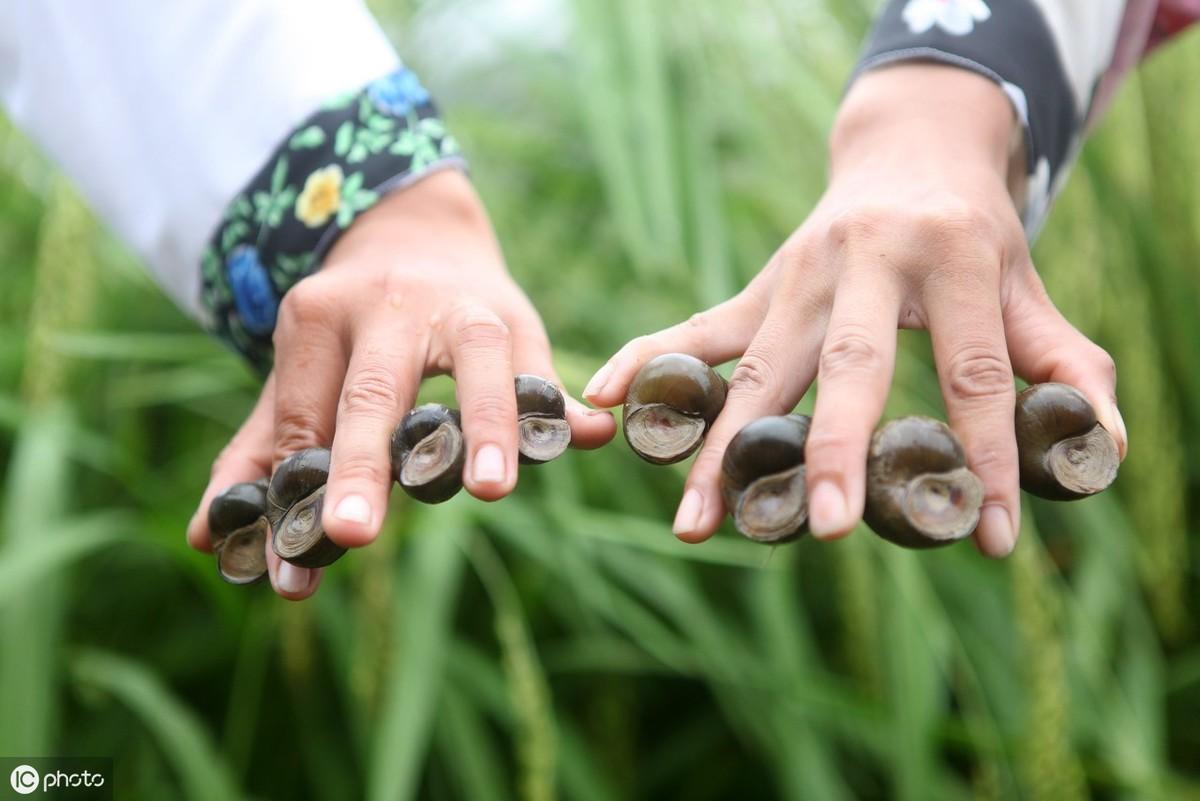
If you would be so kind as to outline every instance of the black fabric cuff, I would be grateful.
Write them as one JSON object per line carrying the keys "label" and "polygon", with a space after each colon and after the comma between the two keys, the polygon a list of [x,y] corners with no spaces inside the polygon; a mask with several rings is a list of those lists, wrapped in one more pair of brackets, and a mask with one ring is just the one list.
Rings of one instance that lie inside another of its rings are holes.
{"label": "black fabric cuff", "polygon": [[272,364],[272,338],[280,299],[293,285],[319,268],[323,257],[355,218],[376,204],[386,193],[402,188],[441,168],[466,168],[454,138],[450,136],[430,96],[412,71],[402,67],[359,90],[330,100],[290,133],[244,189],[230,202],[201,259],[202,301],[207,327],[265,373]]}

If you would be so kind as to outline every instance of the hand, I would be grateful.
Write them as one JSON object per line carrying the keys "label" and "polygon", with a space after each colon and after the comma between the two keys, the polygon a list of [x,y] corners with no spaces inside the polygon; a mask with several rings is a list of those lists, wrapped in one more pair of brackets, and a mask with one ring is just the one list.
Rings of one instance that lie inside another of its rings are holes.
{"label": "hand", "polygon": [[1115,372],[1111,358],[1072,327],[1052,305],[1036,272],[1006,182],[1015,119],[1008,101],[993,83],[966,71],[938,65],[905,65],[873,71],[859,80],[848,95],[831,137],[831,180],[817,207],[746,289],[733,298],[678,325],[629,342],[596,375],[583,394],[598,407],[620,403],[632,378],[644,362],[664,352],[683,351],[715,364],[742,356],[731,378],[727,400],[691,470],[673,528],[677,536],[692,543],[706,539],[720,524],[724,511],[718,487],[721,459],[728,441],[750,420],[791,410],[816,378],[819,388],[806,455],[811,532],[821,539],[847,534],[863,514],[868,441],[882,413],[892,377],[898,327],[929,329],[949,422],[963,442],[970,465],[986,486],[977,542],[985,554],[1003,557],[1014,547],[1019,521],[1018,469],[1014,430],[1014,371],[1031,382],[1056,381],[1073,385],[1087,396],[1124,455],[1126,435],[1115,403]]}
{"label": "hand", "polygon": [[[233,483],[259,479],[292,452],[311,446],[330,446],[333,453],[322,522],[329,537],[346,548],[368,545],[380,531],[392,482],[388,442],[394,426],[413,404],[422,377],[438,373],[454,374],[468,452],[463,478],[465,489],[480,500],[497,500],[513,490],[517,479],[517,417],[513,378],[516,373],[534,373],[562,385],[552,365],[550,346],[539,316],[507,272],[483,207],[464,175],[447,170],[388,197],[353,223],[329,254],[321,271],[299,282],[282,300],[274,337],[276,366],[249,418],[216,461],[208,487],[187,531],[191,546],[209,550],[206,516],[210,499]],[[616,428],[610,413],[590,410],[568,396],[567,415],[575,447],[594,448],[610,440]],[[277,593],[291,600],[313,594],[322,573],[281,562],[267,546],[269,577]]]}

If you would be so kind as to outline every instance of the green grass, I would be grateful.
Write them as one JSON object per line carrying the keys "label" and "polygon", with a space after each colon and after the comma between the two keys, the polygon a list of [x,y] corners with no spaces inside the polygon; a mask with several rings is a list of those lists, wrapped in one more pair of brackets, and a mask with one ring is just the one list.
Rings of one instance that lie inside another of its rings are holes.
{"label": "green grass", "polygon": [[[182,533],[216,454],[255,398],[249,373],[177,313],[20,136],[0,126],[0,465],[0,753],[113,755],[118,798],[621,799],[1138,799],[1200,799],[1200,663],[1192,509],[1200,465],[1187,443],[1200,442],[1200,103],[1191,102],[1200,65],[1200,33],[1162,52],[1130,82],[1088,147],[1034,254],[1063,312],[1116,356],[1132,449],[1115,490],[1077,505],[1027,504],[1023,540],[1011,560],[988,563],[966,545],[935,553],[904,553],[862,532],[843,542],[763,550],[726,530],[704,547],[681,546],[668,531],[684,470],[644,466],[620,443],[524,472],[515,497],[489,506],[464,498],[431,510],[397,499],[380,542],[337,563],[312,603],[297,605],[219,583],[209,559],[186,549]],[[375,3],[446,107],[501,236],[512,269],[543,312],[563,375],[575,391],[617,346],[725,297],[755,273],[821,193],[825,135],[868,17],[861,3],[766,1],[753,4],[572,0],[573,32],[561,53],[513,42],[485,63],[451,69],[405,35],[415,3]],[[890,412],[942,413],[924,333],[904,333]]]}

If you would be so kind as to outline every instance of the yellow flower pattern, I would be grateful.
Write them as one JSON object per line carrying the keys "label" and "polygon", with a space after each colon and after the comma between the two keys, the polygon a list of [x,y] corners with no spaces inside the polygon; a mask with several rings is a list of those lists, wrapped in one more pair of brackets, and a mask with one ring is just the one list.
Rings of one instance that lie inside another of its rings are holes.
{"label": "yellow flower pattern", "polygon": [[307,177],[303,190],[297,199],[295,207],[295,216],[309,228],[323,227],[338,210],[341,202],[341,192],[344,175],[341,166],[334,164],[315,171]]}

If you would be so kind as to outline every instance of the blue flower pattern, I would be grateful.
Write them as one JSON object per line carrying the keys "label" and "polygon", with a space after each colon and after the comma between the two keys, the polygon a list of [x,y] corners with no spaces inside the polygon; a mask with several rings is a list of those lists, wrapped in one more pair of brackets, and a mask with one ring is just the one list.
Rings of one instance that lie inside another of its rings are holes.
{"label": "blue flower pattern", "polygon": [[274,330],[278,305],[274,290],[267,272],[255,247],[246,245],[238,247],[229,254],[226,264],[229,283],[237,311],[246,330],[253,334],[267,334]]}
{"label": "blue flower pattern", "polygon": [[367,88],[367,94],[378,109],[387,114],[403,117],[410,113],[414,107],[430,102],[430,94],[420,82],[416,74],[412,70],[402,67],[397,70],[370,83]]}

